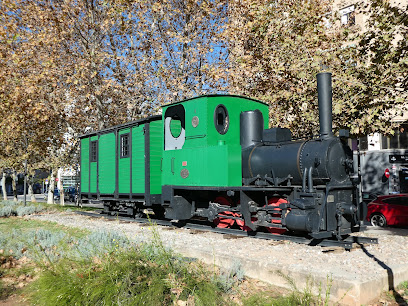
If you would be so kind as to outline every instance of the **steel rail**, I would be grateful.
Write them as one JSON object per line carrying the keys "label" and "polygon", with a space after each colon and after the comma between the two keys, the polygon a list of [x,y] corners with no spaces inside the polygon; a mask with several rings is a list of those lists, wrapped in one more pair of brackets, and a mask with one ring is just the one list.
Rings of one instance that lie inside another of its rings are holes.
{"label": "steel rail", "polygon": [[287,235],[284,234],[276,235],[268,233],[258,232],[247,232],[239,229],[215,228],[203,223],[172,222],[167,220],[158,219],[136,218],[120,215],[121,214],[113,215],[102,214],[102,210],[100,213],[96,213],[79,211],[75,211],[76,214],[97,218],[104,218],[110,220],[118,220],[124,222],[130,222],[146,224],[157,224],[157,225],[191,229],[205,231],[242,237],[256,238],[260,239],[280,241],[289,241],[301,244],[304,244],[312,246],[333,247],[340,247],[349,250],[362,244],[378,244],[378,239],[376,238],[354,236],[350,236],[343,240],[319,239],[314,239],[303,237]]}

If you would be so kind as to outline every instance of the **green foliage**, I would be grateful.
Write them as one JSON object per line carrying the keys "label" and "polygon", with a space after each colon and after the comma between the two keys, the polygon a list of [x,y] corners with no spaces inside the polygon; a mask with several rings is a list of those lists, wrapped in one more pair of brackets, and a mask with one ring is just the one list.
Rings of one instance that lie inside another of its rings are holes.
{"label": "green foliage", "polygon": [[401,283],[397,286],[397,290],[402,290],[402,292],[403,290],[402,295],[407,296],[408,294],[408,281],[405,281]]}
{"label": "green foliage", "polygon": [[[77,242],[76,249],[84,251],[79,252],[82,256],[71,256],[67,253],[59,260],[45,266],[39,278],[30,288],[31,299],[42,305],[69,305],[73,304],[88,305],[111,305],[115,304],[130,305],[171,305],[179,300],[194,301],[196,305],[221,305],[225,303],[221,295],[221,291],[203,267],[195,263],[190,263],[163,246],[156,227],[152,225],[153,237],[151,243],[138,246],[133,244],[125,238],[115,235],[101,232],[92,234]],[[45,256],[50,259],[49,254]]]}
{"label": "green foliage", "polygon": [[[93,232],[87,235],[81,234],[72,235],[62,227],[51,223],[11,218],[0,221],[0,231],[6,229],[0,237],[0,248],[4,254],[9,254],[16,258],[26,257],[34,261],[42,270],[38,278],[28,289],[31,300],[40,305],[66,305],[70,304],[93,305],[110,305],[114,304],[133,305],[145,304],[150,305],[172,304],[180,300],[193,302],[197,305],[220,305],[225,304],[220,286],[221,281],[214,281],[214,275],[208,272],[206,268],[198,263],[187,260],[164,246],[156,226],[151,223],[152,239],[149,243],[136,244],[124,236],[114,232],[102,231]],[[233,273],[229,275],[241,275],[236,267]]]}
{"label": "green foliage", "polygon": [[408,281],[404,281],[398,285],[397,289],[408,289]]}
{"label": "green foliage", "polygon": [[174,301],[192,299],[199,305],[218,305],[223,303],[216,287],[206,276],[187,271],[187,266],[176,261],[171,265],[162,265],[148,259],[136,249],[125,251],[119,250],[100,261],[95,260],[75,261],[65,259],[60,261],[51,269],[45,270],[31,288],[31,298],[41,305],[70,305],[74,304],[87,305],[111,305],[115,304],[130,305],[171,305]]}

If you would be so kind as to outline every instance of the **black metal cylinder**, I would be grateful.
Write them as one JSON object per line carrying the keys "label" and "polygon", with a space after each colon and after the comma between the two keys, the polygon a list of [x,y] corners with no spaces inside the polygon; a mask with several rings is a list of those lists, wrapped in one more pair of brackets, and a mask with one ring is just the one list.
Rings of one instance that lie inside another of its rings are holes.
{"label": "black metal cylinder", "polygon": [[332,82],[331,73],[325,72],[327,73],[321,73],[317,74],[317,80],[318,100],[319,112],[320,134],[320,138],[325,138],[333,136],[332,129]]}
{"label": "black metal cylinder", "polygon": [[266,176],[270,177],[283,178],[290,176],[292,185],[301,185],[310,187],[315,184],[325,184],[329,181],[343,182],[349,179],[348,170],[346,164],[347,160],[351,160],[351,153],[346,151],[341,141],[337,138],[333,137],[328,139],[303,141],[294,141],[286,143],[270,144],[265,144],[261,146],[249,147],[242,151],[242,172],[244,178],[252,178],[258,175],[262,177]]}
{"label": "black metal cylinder", "polygon": [[258,109],[253,111],[245,111],[240,114],[240,143],[243,149],[250,146],[260,143],[262,141],[263,129],[264,122],[262,113]]}

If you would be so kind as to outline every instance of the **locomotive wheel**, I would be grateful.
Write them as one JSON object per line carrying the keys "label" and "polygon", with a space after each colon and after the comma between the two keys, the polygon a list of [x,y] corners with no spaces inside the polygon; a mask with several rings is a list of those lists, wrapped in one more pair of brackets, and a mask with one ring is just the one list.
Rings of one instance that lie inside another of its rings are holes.
{"label": "locomotive wheel", "polygon": [[[279,205],[284,203],[288,203],[286,199],[282,198],[274,197],[268,200],[268,206],[280,207],[279,206]],[[282,234],[286,232],[286,229],[275,227],[267,227],[267,229],[270,233],[278,235]],[[273,214],[271,215],[274,217],[279,217],[279,219],[282,215],[281,210],[278,210],[280,211]],[[272,223],[277,224],[281,224],[281,220],[272,220],[271,224]]]}
{"label": "locomotive wheel", "polygon": [[[214,224],[219,228],[230,228],[234,225],[235,221],[236,220],[232,219],[219,217],[213,220]],[[215,199],[214,202],[219,204],[228,206],[232,206],[232,201],[229,199],[225,197],[220,196]],[[221,215],[230,216],[234,217],[235,213],[227,211],[218,214]]]}
{"label": "locomotive wheel", "polygon": [[[253,230],[249,228],[249,227],[245,225],[245,221],[243,220],[236,220],[236,224],[237,223],[241,230],[246,231],[251,231]],[[257,218],[251,217],[251,221],[257,221]],[[242,217],[240,214],[239,216],[242,218]]]}
{"label": "locomotive wheel", "polygon": [[[279,207],[280,204],[287,203],[287,200],[283,198],[273,197],[268,200],[268,206],[275,206]],[[266,227],[266,228],[270,233],[278,235],[282,234],[286,232],[286,229],[275,227]],[[241,230],[248,231],[252,231],[249,227],[245,225],[245,221],[243,220],[236,220],[237,223]],[[281,211],[280,211],[273,214],[271,215],[274,217],[281,217]],[[272,220],[272,223],[277,224],[281,224],[281,220]],[[257,218],[253,217],[251,217],[251,221],[257,221]]]}

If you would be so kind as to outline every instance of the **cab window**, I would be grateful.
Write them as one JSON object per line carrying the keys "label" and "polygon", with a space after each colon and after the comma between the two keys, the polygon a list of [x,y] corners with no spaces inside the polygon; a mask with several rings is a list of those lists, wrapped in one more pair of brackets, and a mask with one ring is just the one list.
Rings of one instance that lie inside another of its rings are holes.
{"label": "cab window", "polygon": [[167,108],[165,114],[164,118],[165,140],[164,138],[165,144],[165,150],[175,150],[182,149],[185,141],[185,110],[183,105],[178,105],[172,106]]}

